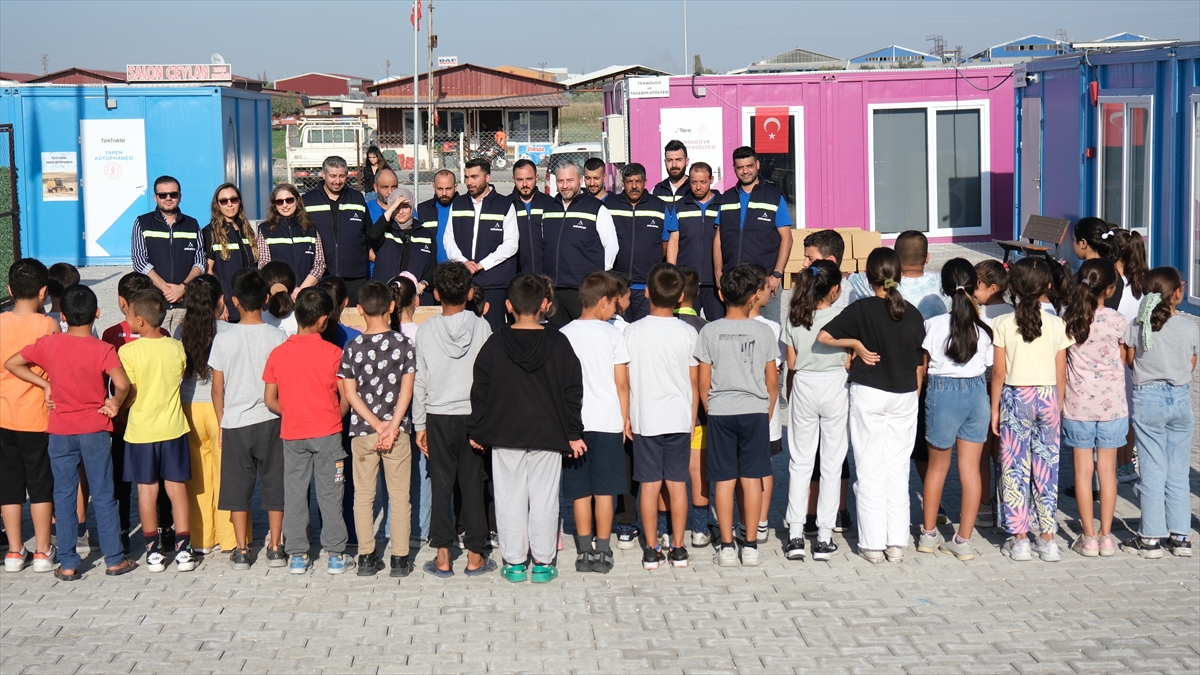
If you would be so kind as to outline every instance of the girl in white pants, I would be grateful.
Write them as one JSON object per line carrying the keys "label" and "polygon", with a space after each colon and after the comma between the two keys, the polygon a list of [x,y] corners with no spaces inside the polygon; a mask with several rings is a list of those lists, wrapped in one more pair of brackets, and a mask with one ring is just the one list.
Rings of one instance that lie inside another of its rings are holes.
{"label": "girl in white pants", "polygon": [[842,308],[833,306],[840,295],[842,278],[838,265],[827,260],[817,260],[801,274],[793,292],[784,334],[789,374],[789,488],[787,514],[789,539],[785,547],[785,556],[790,560],[803,560],[805,556],[803,529],[817,449],[821,448],[821,485],[817,507],[818,536],[812,552],[812,560],[823,561],[831,559],[839,549],[832,539],[840,495],[840,468],[847,451],[848,392],[847,387],[847,354],[845,350],[819,343],[816,338],[824,326],[841,312]]}
{"label": "girl in white pants", "polygon": [[822,344],[852,350],[849,424],[857,475],[855,493],[858,504],[859,554],[872,563],[902,562],[909,538],[909,462],[916,434],[918,394],[924,373],[922,342],[926,333],[920,312],[900,295],[901,259],[891,248],[874,250],[867,259],[866,277],[876,295],[857,300],[827,324],[817,337]]}

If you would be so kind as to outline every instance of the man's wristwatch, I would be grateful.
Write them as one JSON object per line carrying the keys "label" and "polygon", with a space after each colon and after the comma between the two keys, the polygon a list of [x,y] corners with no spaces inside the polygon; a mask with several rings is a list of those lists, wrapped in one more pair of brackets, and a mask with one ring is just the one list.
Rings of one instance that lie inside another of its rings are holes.
{"label": "man's wristwatch", "polygon": [[783,277],[783,273],[779,271],[771,271],[771,276],[777,279],[782,279]]}

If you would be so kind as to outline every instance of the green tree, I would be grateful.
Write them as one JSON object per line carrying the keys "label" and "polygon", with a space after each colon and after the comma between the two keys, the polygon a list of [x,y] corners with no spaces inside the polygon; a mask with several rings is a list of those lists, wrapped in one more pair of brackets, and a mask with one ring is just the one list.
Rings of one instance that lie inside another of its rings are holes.
{"label": "green tree", "polygon": [[303,110],[299,96],[272,96],[271,103],[272,115],[278,117],[301,114]]}

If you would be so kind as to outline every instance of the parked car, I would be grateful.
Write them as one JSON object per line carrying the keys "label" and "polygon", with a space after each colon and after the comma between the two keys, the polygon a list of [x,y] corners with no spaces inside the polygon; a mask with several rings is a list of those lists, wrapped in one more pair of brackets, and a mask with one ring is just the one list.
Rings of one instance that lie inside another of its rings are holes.
{"label": "parked car", "polygon": [[307,189],[312,187],[318,180],[324,158],[334,155],[342,156],[349,164],[348,173],[354,187],[358,185],[357,178],[366,147],[371,143],[366,125],[358,118],[326,118],[319,120],[307,120],[300,123],[296,135],[291,139],[286,156],[287,175],[290,181]]}
{"label": "parked car", "polygon": [[552,197],[557,195],[555,172],[559,165],[567,161],[573,161],[581,167],[590,158],[603,158],[602,144],[589,142],[556,146],[539,164],[539,169],[544,172],[545,180],[545,192]]}

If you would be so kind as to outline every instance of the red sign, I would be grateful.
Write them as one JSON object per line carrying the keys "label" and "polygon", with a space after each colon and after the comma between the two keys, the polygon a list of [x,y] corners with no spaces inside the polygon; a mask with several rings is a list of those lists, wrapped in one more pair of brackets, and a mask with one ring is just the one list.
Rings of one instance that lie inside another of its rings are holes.
{"label": "red sign", "polygon": [[789,128],[790,112],[788,107],[756,107],[754,115],[755,135],[754,152],[761,154],[787,154],[789,147]]}
{"label": "red sign", "polygon": [[127,65],[126,81],[130,83],[139,82],[232,82],[231,66],[227,64],[150,64],[148,65]]}

